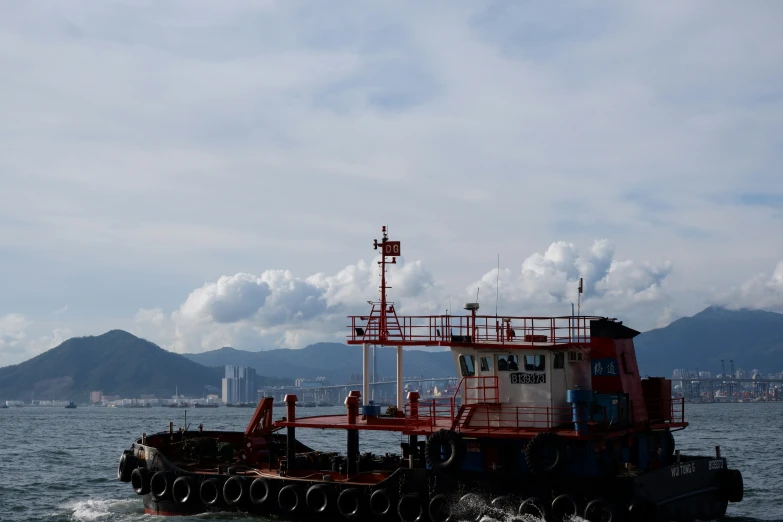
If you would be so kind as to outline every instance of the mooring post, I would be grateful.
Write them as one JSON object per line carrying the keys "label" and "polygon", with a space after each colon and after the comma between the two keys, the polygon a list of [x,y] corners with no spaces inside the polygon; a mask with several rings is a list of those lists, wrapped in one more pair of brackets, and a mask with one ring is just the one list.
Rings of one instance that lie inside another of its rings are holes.
{"label": "mooring post", "polygon": [[[295,468],[296,448],[295,427],[290,424],[287,428],[286,451],[287,470],[291,470]],[[294,394],[288,394],[283,398],[287,408],[287,414],[286,421],[293,423],[296,419],[296,410],[297,396]]]}
{"label": "mooring post", "polygon": [[675,462],[679,467],[680,463],[680,450],[675,450]]}
{"label": "mooring post", "polygon": [[[347,473],[350,475],[357,473],[357,468],[359,452],[359,435],[357,429],[347,429]],[[355,426],[357,421],[359,404],[359,391],[352,392],[345,398],[345,403],[347,410],[347,421],[350,426]]]}
{"label": "mooring post", "polygon": [[721,449],[719,445],[717,446],[715,446],[716,458],[721,458]]}

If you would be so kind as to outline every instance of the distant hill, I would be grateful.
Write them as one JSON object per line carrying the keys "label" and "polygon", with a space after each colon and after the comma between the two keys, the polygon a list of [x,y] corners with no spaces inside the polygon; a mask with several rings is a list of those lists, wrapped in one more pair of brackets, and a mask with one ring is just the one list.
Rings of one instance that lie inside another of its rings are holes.
{"label": "distant hill", "polygon": [[711,371],[714,376],[721,372],[721,359],[725,360],[726,372],[730,371],[729,361],[733,359],[735,368],[758,369],[765,373],[783,371],[783,314],[757,310],[729,310],[718,307],[710,307],[695,315],[679,319],[665,327],[645,332],[634,339],[639,366],[643,375],[650,375],[670,377],[674,368]]}
{"label": "distant hill", "polygon": [[[340,384],[349,382],[351,374],[358,374],[362,372],[362,346],[333,343],[317,343],[298,350],[279,349],[257,352],[243,351],[228,347],[203,353],[184,355],[193,361],[208,366],[219,366],[232,364],[249,366],[255,368],[257,373],[292,378],[315,378],[324,375],[331,383]],[[403,376],[454,377],[456,373],[450,352],[440,351],[405,350],[403,358]],[[377,347],[378,365],[378,379],[396,375],[396,349],[392,347]]]}
{"label": "distant hill", "polygon": [[203,396],[205,384],[220,388],[220,381],[224,374],[223,368],[210,368],[196,363],[181,355],[167,351],[152,343],[121,330],[113,330],[102,335],[69,339],[58,346],[25,362],[16,365],[0,368],[0,399],[29,401],[33,395],[38,399],[86,401],[91,390],[101,390],[106,395],[119,395],[123,397],[138,397],[143,394],[154,394],[160,398],[173,396],[176,387],[180,393],[198,397]]}

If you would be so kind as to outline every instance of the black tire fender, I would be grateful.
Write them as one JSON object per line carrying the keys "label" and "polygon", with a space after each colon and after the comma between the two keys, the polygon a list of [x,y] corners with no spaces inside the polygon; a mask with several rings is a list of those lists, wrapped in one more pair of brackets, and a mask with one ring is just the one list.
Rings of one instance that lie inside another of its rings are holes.
{"label": "black tire fender", "polygon": [[505,513],[513,513],[517,505],[517,501],[509,496],[498,496],[491,501],[490,506],[496,510],[501,511]]}
{"label": "black tire fender", "polygon": [[150,493],[154,500],[158,501],[168,499],[171,495],[171,489],[173,482],[173,477],[170,473],[163,471],[158,471],[150,478],[149,485]]}
{"label": "black tire fender", "polygon": [[171,487],[171,493],[174,501],[179,504],[186,504],[196,500],[195,489],[195,483],[191,477],[182,475],[175,479]]}
{"label": "black tire fender", "polygon": [[589,522],[612,522],[615,518],[615,511],[614,506],[603,498],[596,498],[587,503],[585,507],[583,517]]}
{"label": "black tire fender", "polygon": [[[425,459],[430,468],[436,471],[450,472],[457,471],[461,467],[465,457],[466,449],[464,442],[459,434],[451,430],[441,429],[428,438],[425,445]],[[444,448],[448,450],[449,456],[445,458],[442,455]]]}
{"label": "black tire fender", "polygon": [[248,496],[252,504],[258,506],[262,506],[268,504],[273,497],[272,483],[266,478],[260,477],[253,480],[248,489]]}
{"label": "black tire fender", "polygon": [[727,497],[730,502],[739,502],[743,500],[744,494],[744,483],[742,475],[740,471],[735,469],[726,469],[724,475],[724,487]]}
{"label": "black tire fender", "polygon": [[278,505],[281,511],[285,513],[294,513],[299,509],[302,503],[302,496],[299,487],[293,484],[289,484],[280,489],[278,496]]}
{"label": "black tire fender", "polygon": [[374,491],[370,497],[370,510],[374,516],[379,517],[388,515],[392,510],[392,503],[391,498],[387,490],[383,488]]}
{"label": "black tire fender", "polygon": [[[552,475],[560,472],[565,469],[567,461],[567,448],[562,437],[552,432],[540,432],[531,439],[526,446],[524,451],[527,465],[531,472],[538,475]],[[553,458],[549,459],[546,454],[551,451]]]}
{"label": "black tire fender", "polygon": [[246,481],[243,477],[232,475],[225,482],[222,489],[223,499],[228,506],[237,506],[245,500],[246,496]]}
{"label": "black tire fender", "polygon": [[215,506],[220,504],[222,499],[222,488],[217,479],[211,478],[203,481],[199,488],[199,497],[202,503],[209,506]]}
{"label": "black tire fender", "polygon": [[531,497],[524,500],[520,505],[518,510],[518,514],[523,517],[535,517],[541,519],[546,519],[548,511],[546,503],[535,497]]}
{"label": "black tire fender", "polygon": [[579,510],[576,501],[571,495],[566,494],[562,494],[553,499],[550,513],[553,520],[558,522],[571,520],[574,516],[578,515]]}
{"label": "black tire fender", "polygon": [[399,517],[402,522],[421,522],[425,516],[425,511],[417,493],[409,493],[402,495],[397,504],[397,512]]}
{"label": "black tire fender", "polygon": [[319,514],[325,513],[329,509],[331,504],[330,497],[331,497],[328,486],[325,484],[315,484],[308,489],[305,496],[305,500],[307,507],[312,513]]}
{"label": "black tire fender", "polygon": [[140,467],[132,471],[130,479],[131,484],[135,492],[139,495],[144,495],[150,493],[149,481],[149,471],[145,468]]}
{"label": "black tire fender", "polygon": [[460,519],[465,518],[469,520],[478,520],[482,517],[486,510],[486,500],[480,495],[476,493],[467,493],[461,497],[459,501],[458,514]]}
{"label": "black tire fender", "polygon": [[125,451],[121,456],[118,464],[117,475],[118,480],[126,483],[130,482],[132,472],[138,465],[138,459],[128,451]]}
{"label": "black tire fender", "polygon": [[345,518],[354,518],[359,516],[361,508],[360,500],[361,496],[359,490],[355,488],[348,488],[341,491],[338,496],[336,503],[338,512]]}
{"label": "black tire fender", "polygon": [[437,494],[432,497],[429,503],[428,512],[431,522],[451,522],[453,518],[452,508],[450,499],[446,495],[441,493],[442,494]]}

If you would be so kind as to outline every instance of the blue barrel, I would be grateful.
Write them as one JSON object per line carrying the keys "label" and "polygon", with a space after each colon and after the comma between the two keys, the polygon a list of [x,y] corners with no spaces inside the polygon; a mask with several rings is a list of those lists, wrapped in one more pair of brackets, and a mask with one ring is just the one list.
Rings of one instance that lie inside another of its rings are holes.
{"label": "blue barrel", "polygon": [[575,431],[579,434],[583,434],[587,432],[587,423],[590,419],[590,414],[589,405],[593,399],[593,394],[592,390],[573,389],[574,390],[567,390],[566,401],[571,404],[572,410],[572,419]]}
{"label": "blue barrel", "polygon": [[376,416],[380,415],[380,406],[373,404],[373,401],[370,401],[369,405],[361,406],[360,411],[362,415],[369,416]]}

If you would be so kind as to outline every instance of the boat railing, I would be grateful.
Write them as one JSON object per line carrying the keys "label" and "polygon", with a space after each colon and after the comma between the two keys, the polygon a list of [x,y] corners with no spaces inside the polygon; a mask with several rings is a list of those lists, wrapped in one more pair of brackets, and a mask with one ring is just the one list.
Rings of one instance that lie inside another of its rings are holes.
{"label": "boat railing", "polygon": [[685,423],[685,400],[683,396],[679,398],[647,399],[644,402],[644,407],[646,408],[648,420],[654,423]]}
{"label": "boat railing", "polygon": [[380,314],[365,316],[349,316],[350,322],[347,344],[360,344],[365,343],[395,345],[435,345],[482,344],[492,346],[500,346],[529,347],[558,344],[590,344],[590,321],[601,318],[589,316],[542,317],[464,316],[445,315],[427,316],[387,316],[383,322]]}
{"label": "boat railing", "polygon": [[[466,405],[473,404],[499,403],[498,376],[467,376],[462,377],[453,395],[455,401],[461,397],[461,403]],[[460,397],[460,392],[464,393]]]}
{"label": "boat railing", "polygon": [[458,413],[455,400],[452,396],[451,398],[438,398],[421,400],[413,404],[409,402],[405,402],[404,409],[406,426],[410,427],[427,428],[434,428],[441,423],[451,423]]}

